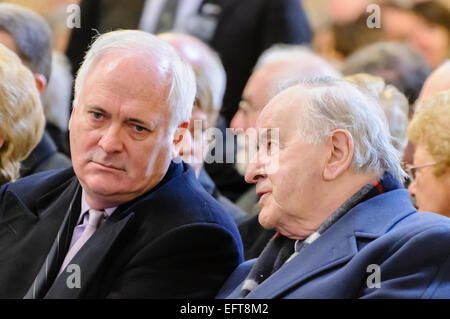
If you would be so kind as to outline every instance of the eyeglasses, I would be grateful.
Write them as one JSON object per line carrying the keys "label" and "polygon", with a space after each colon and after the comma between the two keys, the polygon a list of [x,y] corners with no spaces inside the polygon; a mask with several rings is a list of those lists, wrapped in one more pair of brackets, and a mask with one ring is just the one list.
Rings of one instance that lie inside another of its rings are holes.
{"label": "eyeglasses", "polygon": [[422,168],[429,167],[433,166],[437,164],[437,162],[431,162],[433,163],[429,163],[417,165],[413,165],[407,164],[405,165],[405,169],[408,174],[411,181],[412,182],[414,182],[416,178],[416,176],[417,170]]}

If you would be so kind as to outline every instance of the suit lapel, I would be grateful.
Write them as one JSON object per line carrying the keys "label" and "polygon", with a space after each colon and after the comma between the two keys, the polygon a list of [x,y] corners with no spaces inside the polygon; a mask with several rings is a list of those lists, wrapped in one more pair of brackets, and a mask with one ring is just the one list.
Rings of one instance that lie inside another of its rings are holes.
{"label": "suit lapel", "polygon": [[357,251],[356,241],[351,224],[343,222],[334,229],[331,228],[310,245],[306,246],[298,255],[279,269],[247,296],[249,298],[276,298],[291,287],[297,285],[318,273],[347,261],[355,255]]}
{"label": "suit lapel", "polygon": [[372,198],[356,206],[340,219],[310,245],[305,247],[298,255],[272,275],[246,297],[251,298],[273,298],[282,297],[284,293],[321,272],[346,262],[358,252],[357,245],[357,238],[368,238],[375,239],[385,233],[400,220],[411,214],[416,212],[409,199],[408,191],[404,189],[397,189]]}
{"label": "suit lapel", "polygon": [[[81,187],[75,177],[62,196],[55,201],[55,203],[66,202],[70,202],[66,214],[51,248],[44,261],[35,279],[23,298],[28,299],[42,298],[55,278],[70,243],[71,236],[80,212]],[[57,205],[49,207],[49,211],[55,211],[61,208]],[[45,202],[45,199],[40,199],[41,202]],[[42,212],[45,214],[52,213],[50,212]]]}
{"label": "suit lapel", "polygon": [[[134,213],[124,209],[118,208],[92,236],[78,252],[73,259],[57,278],[44,298],[80,298],[87,289],[96,273],[122,231],[128,223],[133,218]],[[79,270],[80,279],[80,287],[70,288],[68,284],[73,278],[72,274]],[[80,268],[73,268],[69,265],[76,265]]]}

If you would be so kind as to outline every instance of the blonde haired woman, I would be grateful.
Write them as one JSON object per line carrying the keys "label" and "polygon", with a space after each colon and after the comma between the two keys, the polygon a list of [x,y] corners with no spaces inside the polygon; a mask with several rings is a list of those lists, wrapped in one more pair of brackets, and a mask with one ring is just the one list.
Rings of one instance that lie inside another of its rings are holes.
{"label": "blonde haired woman", "polygon": [[13,181],[18,178],[19,166],[19,162],[27,157],[27,156],[40,140],[42,136],[45,123],[43,111],[38,90],[37,90],[34,77],[27,67],[23,65],[20,59],[11,51],[4,46],[0,44],[0,186],[8,182]]}
{"label": "blonde haired woman", "polygon": [[408,128],[407,133],[409,140],[415,143],[416,147],[413,165],[409,166],[407,170],[410,176],[411,183],[408,189],[412,195],[416,200],[416,205],[419,211],[429,211],[441,214],[450,217],[450,132],[449,128],[450,118],[450,90],[446,90],[431,96],[423,100],[419,103],[418,108]]}

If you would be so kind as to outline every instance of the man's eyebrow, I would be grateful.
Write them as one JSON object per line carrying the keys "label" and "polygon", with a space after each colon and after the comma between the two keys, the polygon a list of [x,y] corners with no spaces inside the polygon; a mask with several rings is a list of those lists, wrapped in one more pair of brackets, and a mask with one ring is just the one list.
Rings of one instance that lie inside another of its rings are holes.
{"label": "man's eyebrow", "polygon": [[97,105],[88,105],[87,104],[86,109],[96,111],[98,111],[102,113],[108,113],[108,112],[99,106]]}

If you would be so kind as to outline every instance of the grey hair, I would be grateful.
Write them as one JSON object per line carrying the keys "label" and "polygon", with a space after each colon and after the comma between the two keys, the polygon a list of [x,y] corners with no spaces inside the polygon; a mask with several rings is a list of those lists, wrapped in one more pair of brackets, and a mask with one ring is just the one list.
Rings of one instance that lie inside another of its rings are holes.
{"label": "grey hair", "polygon": [[392,143],[402,154],[407,145],[408,141],[406,135],[406,130],[408,123],[408,116],[409,106],[407,98],[394,86],[389,84],[386,85],[384,81],[381,77],[375,76],[368,74],[361,73],[345,77],[344,80],[346,80],[357,85],[362,90],[372,95],[376,99],[377,99],[385,114],[391,135]]}
{"label": "grey hair", "polygon": [[17,5],[6,3],[0,3],[0,30],[5,31],[11,35],[14,40],[18,50],[18,54],[24,64],[34,73],[38,73],[44,75],[47,81],[50,81],[52,53],[51,34],[51,30],[47,22],[38,14],[27,8]]}
{"label": "grey hair", "polygon": [[169,110],[171,111],[172,117],[170,124],[170,130],[172,131],[183,122],[188,122],[190,119],[196,92],[196,85],[194,73],[190,65],[180,58],[176,52],[170,45],[153,35],[143,31],[133,30],[119,30],[106,33],[97,37],[86,54],[83,62],[77,73],[75,84],[75,94],[74,107],[78,105],[79,99],[85,78],[90,69],[98,63],[100,59],[108,53],[120,51],[133,54],[138,53],[150,58],[156,57],[165,59],[169,64],[171,68],[171,85],[168,97]]}
{"label": "grey hair", "polygon": [[287,61],[291,61],[303,66],[304,71],[303,77],[310,77],[329,76],[338,78],[341,77],[340,72],[335,69],[326,61],[311,50],[308,46],[304,45],[278,44],[275,44],[263,52],[259,57],[255,65],[254,70],[255,70],[267,64],[276,62]]}
{"label": "grey hair", "polygon": [[325,60],[311,50],[308,46],[302,45],[280,44],[275,44],[260,55],[255,66],[254,71],[270,65],[277,64],[277,72],[271,76],[271,87],[268,88],[270,98],[274,97],[280,91],[303,79],[307,79],[327,76],[337,78],[342,78],[341,73],[335,69]]}
{"label": "grey hair", "polygon": [[344,80],[332,78],[317,78],[298,82],[305,91],[302,107],[306,120],[302,118],[302,122],[298,124],[300,137],[308,143],[315,144],[323,142],[335,129],[343,129],[349,132],[353,138],[354,150],[352,166],[355,172],[362,173],[374,172],[381,174],[385,171],[389,171],[394,177],[403,182],[406,176],[401,166],[401,154],[391,143],[390,134],[384,113],[377,100],[369,94],[362,91],[355,85]]}

